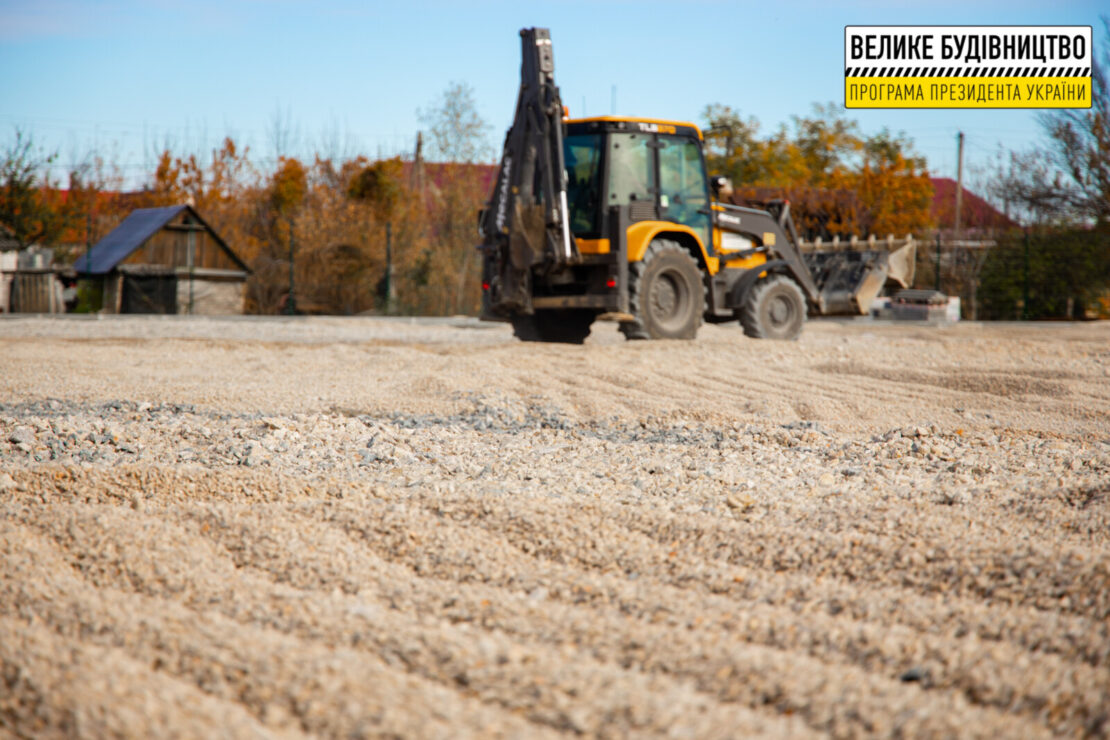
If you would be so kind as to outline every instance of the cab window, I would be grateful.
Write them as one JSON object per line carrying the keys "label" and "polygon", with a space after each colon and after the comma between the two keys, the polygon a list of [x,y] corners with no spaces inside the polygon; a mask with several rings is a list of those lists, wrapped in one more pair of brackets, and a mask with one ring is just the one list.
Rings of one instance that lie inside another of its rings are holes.
{"label": "cab window", "polygon": [[634,201],[644,201],[653,202],[655,195],[655,174],[651,135],[615,133],[609,136],[610,180],[609,205],[624,205]]}
{"label": "cab window", "polygon": [[564,137],[564,157],[567,176],[567,196],[571,231],[578,237],[596,237],[599,230],[601,175],[602,134],[583,134]]}
{"label": "cab window", "polygon": [[708,187],[700,149],[696,141],[685,137],[660,136],[659,162],[660,166],[660,209],[665,218],[689,226],[697,232],[707,246],[711,244],[709,229],[710,224]]}

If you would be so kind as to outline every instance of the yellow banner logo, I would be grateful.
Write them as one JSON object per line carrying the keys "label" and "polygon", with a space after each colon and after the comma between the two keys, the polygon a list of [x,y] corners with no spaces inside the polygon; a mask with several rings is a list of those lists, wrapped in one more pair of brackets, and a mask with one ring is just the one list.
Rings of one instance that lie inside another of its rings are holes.
{"label": "yellow banner logo", "polygon": [[1091,80],[1092,28],[1088,26],[849,26],[845,28],[845,107],[850,108],[1091,108]]}

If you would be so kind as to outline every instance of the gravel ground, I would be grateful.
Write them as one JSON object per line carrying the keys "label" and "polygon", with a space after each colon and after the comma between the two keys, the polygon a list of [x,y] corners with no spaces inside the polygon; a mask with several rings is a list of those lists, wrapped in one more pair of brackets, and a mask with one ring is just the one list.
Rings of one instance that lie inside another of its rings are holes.
{"label": "gravel ground", "polygon": [[466,320],[117,318],[0,319],[0,736],[205,736],[542,737],[550,735],[697,737],[785,736],[1106,737],[1110,729],[1110,324],[958,325],[942,328],[862,322],[812,322],[794,344],[748,340],[733,326],[706,326],[696,342],[626,343],[611,325],[600,325],[583,347],[520,344],[505,327]]}

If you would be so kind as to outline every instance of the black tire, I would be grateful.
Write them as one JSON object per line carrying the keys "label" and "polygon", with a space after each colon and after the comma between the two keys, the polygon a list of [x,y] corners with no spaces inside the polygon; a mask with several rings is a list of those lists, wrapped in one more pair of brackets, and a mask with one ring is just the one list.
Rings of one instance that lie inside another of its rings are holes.
{"label": "black tire", "polygon": [[511,320],[515,336],[523,341],[580,344],[585,340],[590,333],[592,323],[596,315],[595,311],[578,309],[552,310],[536,310],[533,315],[514,315]]}
{"label": "black tire", "polygon": [[649,246],[642,260],[629,266],[629,306],[635,321],[621,323],[620,328],[628,339],[694,339],[701,324],[705,308],[705,287],[698,264],[686,249],[676,242],[666,239],[655,239]]}
{"label": "black tire", "polygon": [[806,302],[800,287],[791,279],[782,275],[773,275],[758,281],[750,291],[740,312],[740,321],[746,335],[756,338],[764,338],[786,340],[796,340],[800,334],[806,318]]}

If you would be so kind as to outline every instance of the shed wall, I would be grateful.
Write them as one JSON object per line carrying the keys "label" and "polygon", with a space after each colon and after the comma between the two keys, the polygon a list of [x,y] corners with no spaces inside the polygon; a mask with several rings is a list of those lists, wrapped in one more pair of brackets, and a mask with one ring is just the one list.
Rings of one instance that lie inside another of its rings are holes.
{"label": "shed wall", "polygon": [[[192,279],[192,315],[218,315],[241,314],[244,310],[244,283],[240,281],[214,280],[196,278]],[[190,312],[190,281],[187,277],[179,276],[177,287],[177,303],[178,313],[185,314]]]}
{"label": "shed wall", "polygon": [[65,309],[61,285],[52,271],[21,271],[14,274],[9,289],[8,306],[11,313],[64,313]]}
{"label": "shed wall", "polygon": [[202,231],[187,232],[164,229],[156,233],[144,244],[128,256],[121,264],[140,264],[159,265],[176,268],[189,268],[189,236],[194,238],[194,250],[193,267],[200,269],[212,269],[235,270],[240,269],[217,243],[208,232]]}

